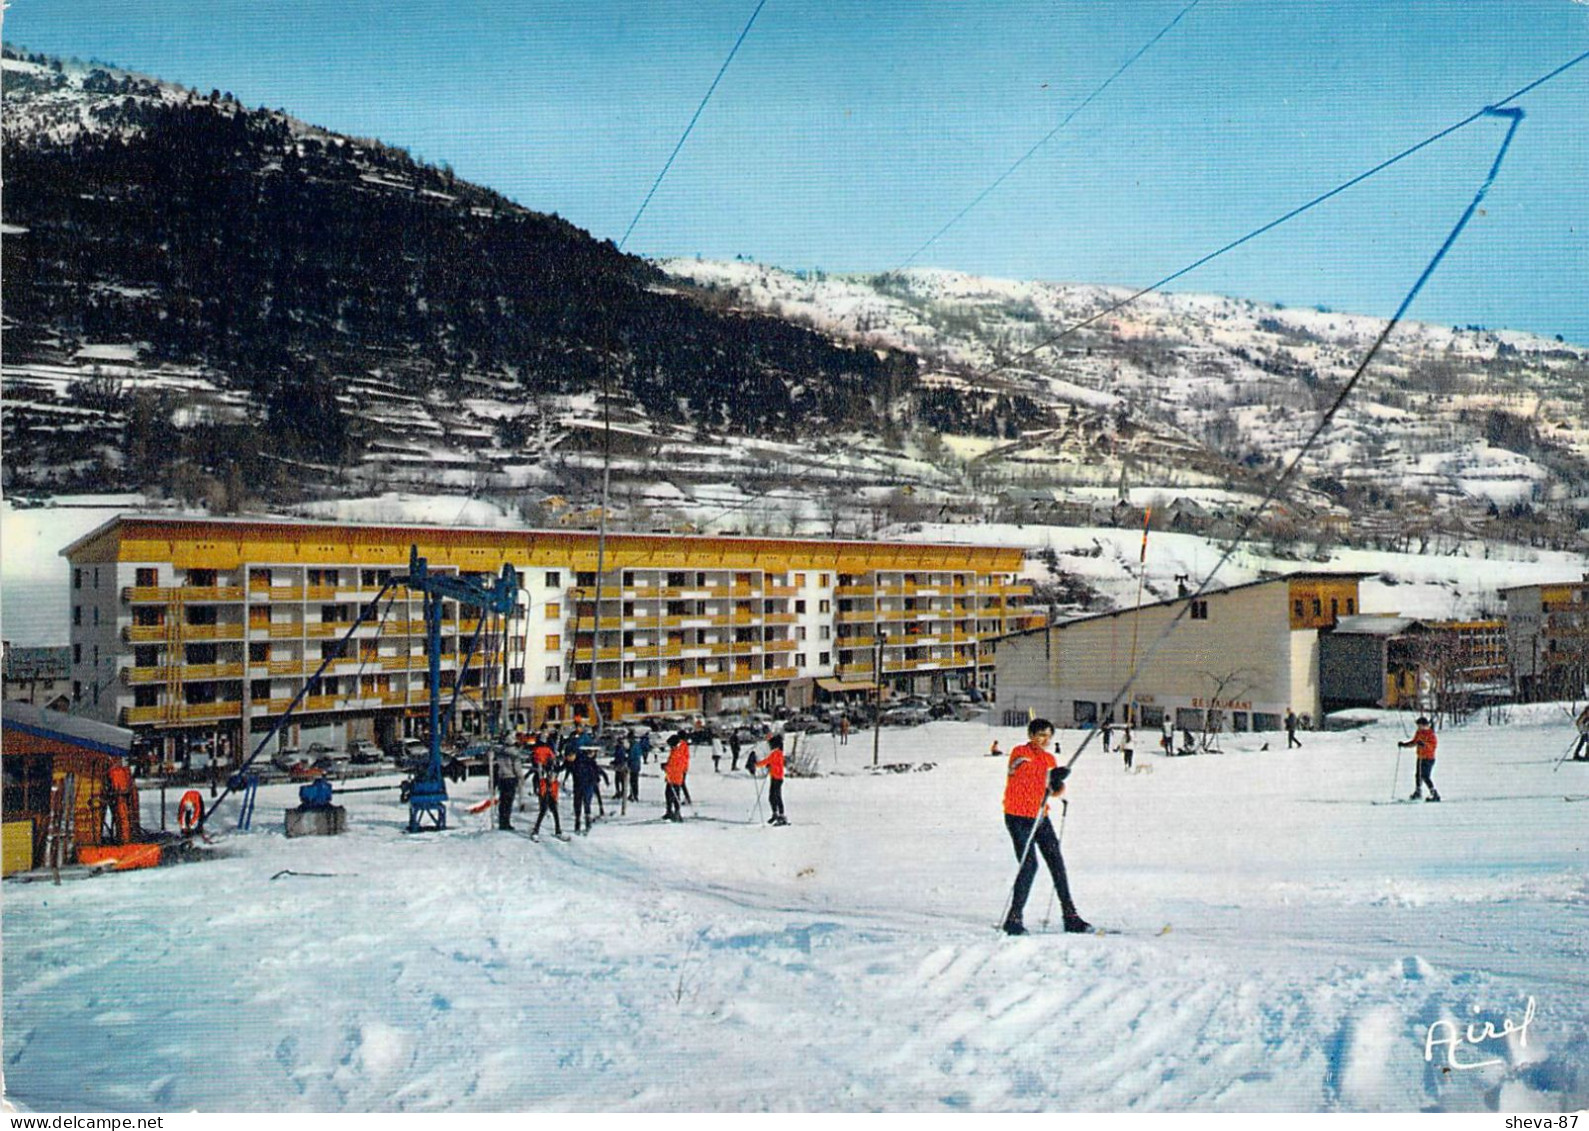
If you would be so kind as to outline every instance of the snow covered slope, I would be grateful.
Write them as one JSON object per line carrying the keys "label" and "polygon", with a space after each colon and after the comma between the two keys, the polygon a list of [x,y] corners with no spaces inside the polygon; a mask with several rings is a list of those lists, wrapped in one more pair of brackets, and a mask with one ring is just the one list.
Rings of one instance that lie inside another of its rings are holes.
{"label": "snow covered slope", "polygon": [[[1552,766],[1569,738],[1566,716],[1550,706],[1515,710],[1507,725],[1443,731],[1436,777],[1443,804],[1384,804],[1411,786],[1405,720],[1387,716],[1358,732],[1304,735],[1300,752],[1245,734],[1222,754],[1172,760],[1138,753],[1151,772],[1129,774],[1094,742],[1076,765],[1063,841],[1081,911],[1120,935],[1005,937],[994,930],[1014,867],[998,808],[1004,765],[984,752],[1017,733],[963,722],[883,732],[881,759],[910,771],[870,773],[870,733],[841,748],[820,735],[825,776],[787,783],[788,829],[762,825],[757,783],[694,759],[694,810],[681,826],[660,823],[660,782],[648,767],[639,808],[597,822],[592,836],[538,845],[461,810],[483,794],[479,780],[456,787],[455,830],[410,837],[395,793],[346,794],[351,830],[341,838],[285,840],[278,811],[296,798],[286,786],[265,789],[253,833],[223,832],[199,864],[61,885],[6,885],[4,926],[4,1062],[8,1099],[32,1109],[339,1111],[653,1110],[1558,1111],[1589,1104],[1589,895],[1584,853],[1589,765]],[[1442,1071],[1441,1022],[1520,1025],[1523,1031],[1458,1050],[1459,1063],[1493,1059],[1487,1067]],[[1041,924],[1047,890],[1039,880],[1026,919]],[[1068,753],[1083,736],[1061,732]]]}

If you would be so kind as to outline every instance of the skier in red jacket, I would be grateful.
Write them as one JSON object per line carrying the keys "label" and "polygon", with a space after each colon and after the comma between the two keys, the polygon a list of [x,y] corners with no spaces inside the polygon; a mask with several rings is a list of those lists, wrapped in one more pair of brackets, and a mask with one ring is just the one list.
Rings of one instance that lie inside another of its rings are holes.
{"label": "skier in red jacket", "polygon": [[1079,914],[1072,899],[1057,837],[1047,813],[1050,798],[1062,795],[1069,768],[1058,766],[1049,748],[1055,728],[1047,719],[1035,718],[1028,725],[1028,742],[1014,748],[1009,756],[1004,803],[1005,823],[1020,865],[1003,931],[1012,935],[1026,934],[1022,915],[1037,869],[1036,854],[1040,852],[1048,866],[1061,906],[1065,932],[1084,933],[1092,928]]}
{"label": "skier in red jacket", "polygon": [[783,749],[783,735],[775,734],[769,738],[769,753],[765,758],[757,759],[752,755],[751,764],[753,769],[758,766],[767,766],[769,781],[768,797],[772,815],[767,823],[777,826],[787,825],[782,796],[782,789],[785,773],[785,757]]}
{"label": "skier in red jacket", "polygon": [[1427,785],[1429,793],[1427,800],[1435,803],[1441,800],[1432,780],[1432,774],[1438,742],[1429,719],[1421,716],[1416,721],[1417,728],[1411,740],[1398,743],[1399,747],[1416,747],[1416,769],[1415,788],[1409,800],[1418,800],[1422,795],[1422,788]]}

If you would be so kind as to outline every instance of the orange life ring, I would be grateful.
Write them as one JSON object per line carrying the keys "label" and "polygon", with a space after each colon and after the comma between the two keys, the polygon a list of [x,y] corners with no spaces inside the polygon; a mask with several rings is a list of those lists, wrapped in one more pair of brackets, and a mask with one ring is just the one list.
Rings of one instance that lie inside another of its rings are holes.
{"label": "orange life ring", "polygon": [[182,795],[177,808],[177,824],[184,834],[190,833],[196,829],[203,816],[204,808],[202,795],[196,790],[188,790]]}

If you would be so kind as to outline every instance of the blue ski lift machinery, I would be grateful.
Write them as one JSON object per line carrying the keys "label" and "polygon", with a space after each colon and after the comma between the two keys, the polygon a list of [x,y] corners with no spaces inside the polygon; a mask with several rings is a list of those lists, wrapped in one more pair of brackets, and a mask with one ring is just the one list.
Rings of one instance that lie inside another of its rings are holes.
{"label": "blue ski lift machinery", "polygon": [[[413,545],[408,576],[392,580],[424,594],[424,614],[428,663],[429,715],[429,756],[425,765],[403,788],[410,807],[409,832],[417,832],[426,828],[445,829],[447,795],[441,754],[442,724],[440,675],[442,604],[445,599],[482,610],[482,622],[486,613],[497,613],[506,619],[517,605],[518,577],[511,563],[503,563],[501,574],[492,588],[456,575],[431,573],[426,561]],[[463,671],[459,672],[458,685],[461,690]]]}

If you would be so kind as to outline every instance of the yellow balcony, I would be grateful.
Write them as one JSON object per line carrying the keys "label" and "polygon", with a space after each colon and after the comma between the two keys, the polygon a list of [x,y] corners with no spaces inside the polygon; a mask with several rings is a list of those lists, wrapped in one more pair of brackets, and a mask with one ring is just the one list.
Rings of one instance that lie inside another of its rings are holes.
{"label": "yellow balcony", "polygon": [[242,705],[235,700],[201,704],[171,704],[146,707],[127,707],[120,711],[123,726],[169,723],[194,722],[233,718],[240,715]]}
{"label": "yellow balcony", "polygon": [[291,601],[301,601],[306,593],[304,587],[293,585],[268,585],[251,583],[248,590],[250,600]]}

